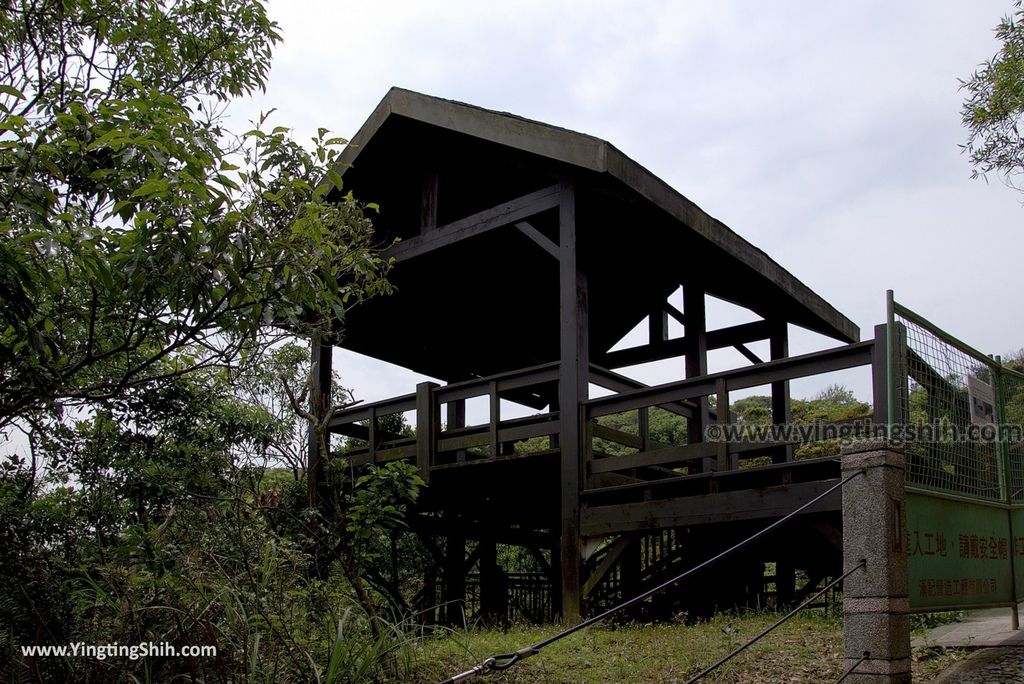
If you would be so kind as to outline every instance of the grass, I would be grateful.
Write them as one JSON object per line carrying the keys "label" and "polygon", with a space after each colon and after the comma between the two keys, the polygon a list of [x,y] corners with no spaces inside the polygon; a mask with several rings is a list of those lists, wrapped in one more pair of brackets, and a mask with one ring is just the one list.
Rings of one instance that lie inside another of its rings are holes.
{"label": "grass", "polygon": [[[742,616],[722,615],[695,625],[669,624],[592,627],[545,648],[541,654],[520,663],[507,672],[488,676],[487,681],[509,683],[540,682],[557,683],[600,682],[683,682],[777,620],[776,614],[752,614]],[[842,619],[812,614],[801,614],[701,681],[706,682],[741,682],[755,684],[835,682],[843,673]],[[467,630],[421,642],[417,656],[416,683],[437,682],[476,664],[489,655],[514,651],[544,639],[557,631],[556,626],[516,626],[506,630]],[[927,682],[965,656],[963,652],[938,649],[916,650],[913,663],[914,681]]]}

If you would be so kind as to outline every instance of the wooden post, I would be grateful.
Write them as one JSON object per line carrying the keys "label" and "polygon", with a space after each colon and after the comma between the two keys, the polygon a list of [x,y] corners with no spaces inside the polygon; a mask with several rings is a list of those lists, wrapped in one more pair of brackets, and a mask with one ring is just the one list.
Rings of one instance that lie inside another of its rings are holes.
{"label": "wooden post", "polygon": [[500,570],[497,559],[497,545],[491,529],[492,521],[484,521],[481,527],[479,563],[480,591],[480,606],[485,622],[492,625],[503,621]]}
{"label": "wooden post", "polygon": [[423,234],[436,230],[438,225],[438,191],[439,179],[437,171],[429,171],[423,177],[421,206],[420,229],[420,233]]}
{"label": "wooden post", "polygon": [[443,599],[444,605],[443,614],[445,624],[452,626],[465,626],[464,614],[465,592],[465,535],[459,524],[455,511],[451,510],[446,512],[447,528],[445,558],[445,566],[443,570]]}
{"label": "wooden post", "polygon": [[497,388],[497,382],[492,380],[489,384],[489,441],[491,456],[495,458],[501,455],[501,446],[498,442],[498,434],[500,419],[500,400]]}
{"label": "wooden post", "polygon": [[775,579],[776,595],[776,611],[793,604],[796,590],[796,571],[790,558],[791,551],[787,549],[784,555],[777,558],[776,563]]}
{"label": "wooden post", "polygon": [[[447,402],[446,407],[446,429],[451,430],[465,427],[466,423],[466,402],[464,398]],[[456,451],[456,462],[464,462],[466,453],[464,449]]]}
{"label": "wooden post", "polygon": [[738,469],[738,456],[734,455],[732,460],[736,461],[735,465],[731,462],[728,451],[729,445],[725,426],[729,424],[729,395],[724,378],[719,378],[716,382],[716,423],[722,426],[721,438],[716,447],[716,471],[722,471]]}
{"label": "wooden post", "polygon": [[874,327],[874,342],[872,361],[873,407],[873,420],[876,425],[888,424],[888,328],[886,324],[879,324]]}
{"label": "wooden post", "polygon": [[[321,343],[319,339],[314,338],[311,342],[310,413],[315,417],[321,417],[330,406],[331,400],[331,387],[333,346]],[[325,461],[330,454],[321,454],[319,439],[315,425],[311,424],[309,428],[307,474],[308,498],[311,507],[317,506],[320,500],[319,492],[324,482]]]}
{"label": "wooden post", "polygon": [[[694,284],[686,284],[683,289],[687,347],[685,355],[685,377],[690,378],[707,375],[707,339],[705,293]],[[705,441],[704,431],[709,421],[708,401],[705,396],[697,400],[698,408],[693,417],[687,421],[688,444],[693,444]]]}
{"label": "wooden post", "polygon": [[421,477],[425,483],[429,484],[430,478],[430,469],[433,464],[433,457],[435,449],[435,439],[439,428],[438,417],[432,392],[439,384],[431,382],[422,382],[417,385],[416,396],[416,409],[417,415],[416,432],[417,464]]}
{"label": "wooden post", "polygon": [[[789,381],[782,381],[771,384],[771,406],[773,423],[777,425],[789,423],[791,419],[791,406]],[[769,339],[770,349],[770,359],[775,360],[787,358],[789,353],[788,342],[788,329],[785,321],[780,321],[775,324],[774,329]],[[789,462],[794,460],[794,445],[785,445],[772,455],[773,462]]]}
{"label": "wooden post", "polygon": [[578,263],[575,190],[570,184],[562,183],[559,208],[560,300],[560,368],[559,393],[561,480],[561,619],[568,623],[577,622],[581,615],[581,543],[579,531],[580,517],[579,501],[581,474],[581,404],[588,396],[589,363],[588,316],[588,290],[586,276]]}

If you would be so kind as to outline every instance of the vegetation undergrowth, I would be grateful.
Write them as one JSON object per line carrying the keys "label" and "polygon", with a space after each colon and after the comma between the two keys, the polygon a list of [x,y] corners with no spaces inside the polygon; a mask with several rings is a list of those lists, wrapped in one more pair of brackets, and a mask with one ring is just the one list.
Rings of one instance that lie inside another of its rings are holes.
{"label": "vegetation undergrowth", "polygon": [[[695,624],[650,624],[596,625],[545,648],[540,655],[523,661],[506,672],[489,675],[490,681],[510,683],[543,682],[559,683],[598,682],[683,682],[742,644],[778,619],[775,613],[723,614]],[[842,675],[844,666],[842,618],[813,610],[797,616],[701,681],[713,682],[739,682],[761,684],[784,682],[834,682]],[[556,625],[533,626],[515,625],[505,629],[478,629],[458,630],[421,641],[416,646],[415,683],[437,682],[474,665],[490,655],[514,651],[542,640],[561,629]],[[929,681],[965,655],[962,651],[928,648],[915,650],[913,665],[915,681]]]}

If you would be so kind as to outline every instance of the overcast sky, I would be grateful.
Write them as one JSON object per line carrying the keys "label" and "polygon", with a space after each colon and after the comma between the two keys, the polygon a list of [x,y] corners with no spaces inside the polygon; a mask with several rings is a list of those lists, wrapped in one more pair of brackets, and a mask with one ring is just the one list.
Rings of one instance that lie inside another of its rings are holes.
{"label": "overcast sky", "polygon": [[[999,48],[992,31],[1010,1],[821,3],[817,2],[376,2],[270,2],[270,11],[283,30],[266,94],[233,110],[238,127],[257,110],[277,107],[274,123],[291,126],[304,138],[320,125],[350,138],[392,85],[513,113],[605,138],[767,253],[860,326],[864,337],[884,318],[884,290],[894,288],[898,299],[987,353],[1006,353],[1024,346],[1021,261],[1024,242],[1024,197],[998,182],[970,181],[970,168],[957,146],[964,141],[957,83]],[[410,391],[416,378],[345,353],[335,359],[348,385],[370,400]],[[811,337],[796,336],[795,352],[810,350]]]}

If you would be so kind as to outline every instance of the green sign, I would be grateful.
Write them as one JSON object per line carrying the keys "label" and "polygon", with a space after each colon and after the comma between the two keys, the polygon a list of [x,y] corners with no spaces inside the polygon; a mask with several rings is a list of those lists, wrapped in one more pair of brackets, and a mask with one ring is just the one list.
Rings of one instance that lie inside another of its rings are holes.
{"label": "green sign", "polygon": [[905,545],[908,561],[910,608],[916,611],[933,611],[1011,605],[1013,592],[1012,567],[1017,565],[1017,587],[1022,586],[1024,559],[1024,510],[1014,510],[1014,530],[1020,531],[1017,536],[1011,535],[1009,511],[1005,506],[908,491],[906,498],[906,530]]}

